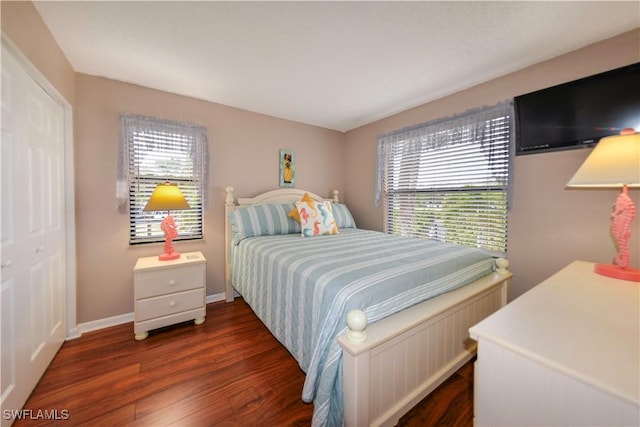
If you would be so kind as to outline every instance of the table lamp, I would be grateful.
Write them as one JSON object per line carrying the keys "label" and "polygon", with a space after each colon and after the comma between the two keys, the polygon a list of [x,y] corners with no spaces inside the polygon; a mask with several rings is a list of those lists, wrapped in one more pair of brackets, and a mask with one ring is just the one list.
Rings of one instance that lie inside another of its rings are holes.
{"label": "table lamp", "polygon": [[143,211],[167,211],[167,215],[161,223],[161,229],[164,233],[165,238],[164,253],[158,256],[160,261],[174,260],[179,258],[180,254],[174,251],[172,241],[178,234],[175,221],[170,212],[171,210],[186,209],[190,209],[190,207],[177,185],[166,182],[157,186],[153,192]]}
{"label": "table lamp", "polygon": [[567,187],[596,188],[622,188],[621,192],[616,201],[611,216],[611,223],[610,230],[617,247],[617,253],[614,259],[614,264],[596,264],[595,269],[596,273],[606,276],[631,281],[640,282],[640,270],[630,267],[630,254],[628,242],[631,235],[631,224],[635,215],[635,208],[632,200],[628,195],[628,187],[640,187],[640,133],[635,133],[633,129],[622,129],[621,134],[602,138],[569,182]]}

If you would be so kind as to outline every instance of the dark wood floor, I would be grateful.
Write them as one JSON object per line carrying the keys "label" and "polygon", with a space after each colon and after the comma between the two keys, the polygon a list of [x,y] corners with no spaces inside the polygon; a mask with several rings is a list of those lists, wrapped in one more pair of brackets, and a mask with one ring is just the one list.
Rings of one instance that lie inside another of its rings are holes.
{"label": "dark wood floor", "polygon": [[[17,420],[13,426],[55,425],[128,426],[309,426],[314,406],[300,400],[304,375],[292,357],[270,334],[240,298],[233,303],[218,303],[208,304],[206,322],[198,327],[189,322],[152,332],[145,341],[134,341],[132,323],[92,332],[64,344],[25,405],[34,415],[39,410],[68,414],[68,419],[56,422],[40,420]],[[473,368],[470,362],[401,419],[399,426],[472,426]]]}

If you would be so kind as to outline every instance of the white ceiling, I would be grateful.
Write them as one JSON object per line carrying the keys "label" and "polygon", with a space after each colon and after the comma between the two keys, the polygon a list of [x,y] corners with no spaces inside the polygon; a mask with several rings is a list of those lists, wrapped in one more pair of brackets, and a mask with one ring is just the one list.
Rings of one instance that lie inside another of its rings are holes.
{"label": "white ceiling", "polygon": [[69,1],[34,1],[35,6],[73,67],[78,72],[119,80],[335,130],[346,131],[615,35],[640,27],[640,2],[636,1],[470,2],[367,2],[245,2]]}

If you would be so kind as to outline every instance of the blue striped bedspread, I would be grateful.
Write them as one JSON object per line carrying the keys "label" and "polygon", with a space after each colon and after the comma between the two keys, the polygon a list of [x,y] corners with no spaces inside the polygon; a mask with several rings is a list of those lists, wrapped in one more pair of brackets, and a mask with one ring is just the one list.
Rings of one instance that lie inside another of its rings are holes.
{"label": "blue striped bedspread", "polygon": [[342,367],[342,351],[336,339],[346,332],[346,315],[352,309],[362,309],[371,323],[425,300],[460,287],[490,273],[493,268],[492,256],[481,250],[416,238],[411,238],[358,229],[345,229],[336,235],[305,237],[295,234],[263,236],[246,238],[233,248],[232,265],[232,282],[234,287],[273,334],[293,355],[306,375],[302,399],[314,403],[313,425],[343,425]]}

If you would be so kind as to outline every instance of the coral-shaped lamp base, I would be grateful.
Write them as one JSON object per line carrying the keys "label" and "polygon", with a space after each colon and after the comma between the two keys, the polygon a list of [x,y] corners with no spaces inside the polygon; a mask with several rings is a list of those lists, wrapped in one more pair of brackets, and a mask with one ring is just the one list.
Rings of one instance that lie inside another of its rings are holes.
{"label": "coral-shaped lamp base", "polygon": [[595,272],[602,275],[613,278],[631,281],[640,282],[640,269],[630,268],[630,250],[628,242],[631,236],[631,224],[635,216],[635,207],[632,200],[628,195],[628,190],[627,185],[624,185],[621,192],[616,199],[611,217],[611,221],[610,232],[615,241],[617,248],[617,253],[614,260],[614,264],[597,264],[595,267]]}
{"label": "coral-shaped lamp base", "polygon": [[636,282],[640,282],[640,269],[628,268],[623,268],[617,265],[609,264],[596,264],[594,269],[596,273],[609,277]]}
{"label": "coral-shaped lamp base", "polygon": [[173,260],[180,258],[180,253],[173,252],[171,253],[164,253],[158,256],[158,259],[162,261],[166,261]]}
{"label": "coral-shaped lamp base", "polygon": [[159,255],[158,259],[161,261],[165,261],[174,260],[180,258],[180,254],[174,251],[174,248],[172,244],[173,240],[177,235],[177,230],[174,218],[171,215],[169,211],[167,216],[161,223],[161,228],[165,235],[164,252],[163,254]]}

